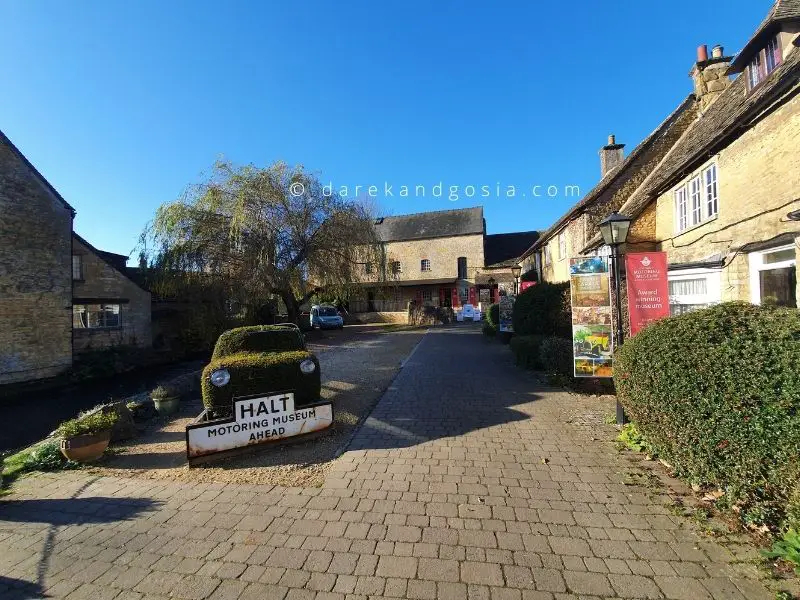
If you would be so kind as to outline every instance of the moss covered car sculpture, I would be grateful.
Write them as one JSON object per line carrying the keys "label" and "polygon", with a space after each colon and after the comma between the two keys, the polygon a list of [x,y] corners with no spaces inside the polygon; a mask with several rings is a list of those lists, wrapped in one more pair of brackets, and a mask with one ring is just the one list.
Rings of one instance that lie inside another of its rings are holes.
{"label": "moss covered car sculpture", "polygon": [[196,421],[187,427],[187,454],[189,458],[278,439],[282,439],[324,429],[332,423],[332,404],[320,400],[321,377],[319,361],[305,346],[303,334],[295,324],[282,325],[245,327],[230,330],[219,336],[210,362],[203,370],[201,381],[203,403],[206,409]]}

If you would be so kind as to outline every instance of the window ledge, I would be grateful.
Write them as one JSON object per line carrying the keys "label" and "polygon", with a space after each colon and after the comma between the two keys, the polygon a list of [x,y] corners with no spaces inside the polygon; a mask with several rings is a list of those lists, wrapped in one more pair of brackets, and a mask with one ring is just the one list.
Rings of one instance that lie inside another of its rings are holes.
{"label": "window ledge", "polygon": [[704,220],[697,224],[680,231],[676,231],[673,238],[677,238],[691,232],[701,228],[706,225],[715,221],[719,218],[719,214],[718,214]]}
{"label": "window ledge", "polygon": [[87,333],[98,332],[119,331],[125,328],[122,326],[114,326],[110,327],[91,327],[77,328],[73,327],[73,332]]}

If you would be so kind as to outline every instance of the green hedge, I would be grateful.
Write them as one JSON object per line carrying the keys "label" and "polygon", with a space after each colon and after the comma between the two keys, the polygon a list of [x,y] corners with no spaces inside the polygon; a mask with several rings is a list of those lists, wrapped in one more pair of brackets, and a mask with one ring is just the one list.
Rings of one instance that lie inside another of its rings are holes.
{"label": "green hedge", "polygon": [[740,303],[727,303],[654,323],[628,341],[615,354],[615,384],[620,399],[628,413],[656,452],[692,482],[717,486],[726,490],[725,501],[738,504],[744,521],[778,524],[786,517],[787,504],[800,480],[800,312],[795,309],[766,308]]}
{"label": "green hedge", "polygon": [[513,324],[515,335],[539,335],[569,338],[572,333],[569,283],[560,283],[556,284],[544,282],[530,287],[518,296],[514,305],[513,318]]}
{"label": "green hedge", "polygon": [[224,332],[217,341],[213,353],[213,358],[237,354],[244,352],[276,352],[304,350],[304,340],[301,334],[295,329],[291,327],[268,325],[235,328]]}
{"label": "green hedge", "polygon": [[486,316],[486,321],[491,325],[497,330],[499,327],[499,303],[491,304],[488,312]]}
{"label": "green hedge", "polygon": [[497,330],[495,326],[488,322],[484,322],[482,326],[482,333],[486,336],[490,338],[494,338],[497,334]]}
{"label": "green hedge", "polygon": [[555,374],[570,378],[574,376],[574,360],[572,343],[570,339],[555,337],[546,337],[541,342],[539,349],[539,358],[543,370],[550,374]]}
{"label": "green hedge", "polygon": [[[320,369],[318,359],[308,351],[290,351],[288,352],[254,353],[242,353],[215,358],[204,368],[201,380],[203,404],[218,416],[230,414],[234,397],[288,390],[294,390],[296,406],[318,402],[320,397]],[[231,376],[230,383],[221,387],[215,387],[210,380],[210,373],[221,368],[227,369]],[[302,373],[299,366],[302,361],[307,359],[313,360],[316,366],[315,372],[307,375]]]}
{"label": "green hedge", "polygon": [[538,278],[537,273],[535,269],[530,269],[521,275],[520,281],[525,282],[537,282]]}
{"label": "green hedge", "polygon": [[540,350],[544,337],[539,335],[529,335],[525,336],[515,335],[510,342],[510,348],[515,357],[515,361],[518,366],[536,370],[542,369]]}

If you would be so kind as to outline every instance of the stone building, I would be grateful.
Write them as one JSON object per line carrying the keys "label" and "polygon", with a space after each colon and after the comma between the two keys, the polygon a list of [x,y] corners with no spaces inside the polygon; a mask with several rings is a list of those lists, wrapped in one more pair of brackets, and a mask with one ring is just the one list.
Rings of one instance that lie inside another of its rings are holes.
{"label": "stone building", "polygon": [[72,222],[75,211],[33,166],[4,134],[0,131],[0,385],[56,376],[70,369],[72,364],[72,325],[71,321],[72,289],[70,273]]}
{"label": "stone building", "polygon": [[104,348],[120,344],[150,345],[150,294],[139,287],[124,274],[127,257],[101,251],[73,232],[74,210],[1,131],[0,134],[0,279],[0,385],[25,382],[55,377],[70,370],[75,354],[91,348]]}
{"label": "stone building", "polygon": [[120,345],[151,347],[151,295],[131,279],[126,272],[127,256],[102,251],[95,248],[79,235],[73,233],[72,258],[73,296],[72,300],[73,348],[76,353],[88,350]]}
{"label": "stone building", "polygon": [[[669,261],[670,301],[673,315],[728,299],[797,307],[798,289],[796,270],[800,248],[800,64],[800,0],[781,0],[774,5],[768,16],[736,58],[725,57],[722,48],[716,46],[709,60],[704,46],[698,50],[698,60],[692,70],[700,115],[619,211],[633,218],[631,251],[665,250]],[[591,253],[603,243],[597,235],[584,249]],[[708,69],[715,70],[711,77],[705,76]],[[725,78],[717,75],[724,68]]]}
{"label": "stone building", "polygon": [[439,307],[456,307],[469,303],[477,305],[483,298],[487,303],[510,278],[511,259],[516,258],[535,238],[537,232],[525,232],[518,234],[500,234],[487,236],[482,206],[462,209],[428,212],[380,218],[375,221],[375,228],[382,247],[383,265],[364,264],[360,287],[362,291],[354,295],[349,302],[349,312],[354,313],[382,313],[383,318],[403,319],[409,302]]}
{"label": "stone building", "polygon": [[597,224],[611,212],[618,210],[686,130],[697,115],[698,105],[690,95],[643,141],[625,158],[624,153],[624,144],[618,144],[614,135],[609,136],[608,143],[600,149],[601,180],[590,192],[542,234],[534,244],[521,255],[524,271],[535,270],[542,281],[561,282],[569,280],[569,258],[579,256],[589,240],[599,231]]}

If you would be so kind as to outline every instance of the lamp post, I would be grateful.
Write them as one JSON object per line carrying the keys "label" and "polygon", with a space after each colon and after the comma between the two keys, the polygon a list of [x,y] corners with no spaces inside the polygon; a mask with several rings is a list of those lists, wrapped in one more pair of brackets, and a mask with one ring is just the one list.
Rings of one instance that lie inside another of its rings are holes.
{"label": "lamp post", "polygon": [[[624,341],[624,331],[622,313],[620,273],[620,257],[619,246],[625,243],[627,238],[632,219],[617,212],[613,212],[600,222],[599,227],[604,241],[611,249],[611,254],[614,265],[614,273],[617,317],[616,324],[616,335],[617,345],[622,345]],[[621,425],[627,422],[623,407],[617,399],[616,408],[616,416],[617,424]]]}
{"label": "lamp post", "polygon": [[521,268],[518,264],[511,267],[512,276],[514,277],[514,296],[518,295],[519,278],[521,274]]}

